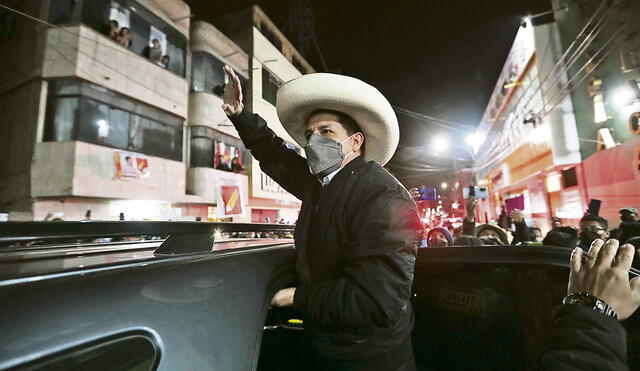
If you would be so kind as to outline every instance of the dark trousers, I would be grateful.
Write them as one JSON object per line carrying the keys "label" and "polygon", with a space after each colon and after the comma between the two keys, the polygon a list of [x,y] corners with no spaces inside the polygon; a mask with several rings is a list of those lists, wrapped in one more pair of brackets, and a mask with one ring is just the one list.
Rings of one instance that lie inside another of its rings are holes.
{"label": "dark trousers", "polygon": [[319,369],[329,371],[386,371],[415,371],[416,368],[411,339],[410,335],[404,342],[387,351],[367,358],[343,360],[339,360],[323,359],[318,362],[322,365]]}

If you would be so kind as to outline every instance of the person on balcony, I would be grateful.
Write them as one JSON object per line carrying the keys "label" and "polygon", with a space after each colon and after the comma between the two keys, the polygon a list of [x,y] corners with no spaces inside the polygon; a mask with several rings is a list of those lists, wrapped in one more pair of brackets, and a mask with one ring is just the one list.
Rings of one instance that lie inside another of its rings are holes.
{"label": "person on balcony", "polygon": [[154,38],[152,41],[152,45],[146,47],[144,52],[143,53],[144,56],[148,58],[151,62],[158,64],[160,64],[160,62],[163,56],[163,51],[160,43],[158,39]]}
{"label": "person on balcony", "polygon": [[127,48],[130,48],[132,40],[131,32],[130,32],[129,28],[125,27],[122,27],[119,32],[117,37],[116,40],[119,44]]}
{"label": "person on balcony", "polygon": [[292,149],[268,127],[263,119],[243,107],[240,79],[230,67],[224,66],[230,81],[225,86],[223,109],[234,125],[245,145],[259,162],[262,170],[289,192],[303,202],[295,232],[297,286],[279,290],[270,304],[278,307],[293,306],[303,313],[306,330],[322,370],[416,370],[410,334],[413,326],[413,311],[410,300],[414,266],[422,227],[416,206],[409,192],[383,167],[395,152],[399,138],[397,118],[389,102],[377,89],[355,78],[327,73],[307,74],[284,83],[278,90],[276,109],[280,121],[287,132],[306,151],[306,159]]}

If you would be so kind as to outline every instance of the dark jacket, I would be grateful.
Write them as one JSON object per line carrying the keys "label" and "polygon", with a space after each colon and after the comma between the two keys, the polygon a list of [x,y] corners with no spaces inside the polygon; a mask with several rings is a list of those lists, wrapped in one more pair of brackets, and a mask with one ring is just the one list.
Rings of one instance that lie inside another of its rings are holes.
{"label": "dark jacket", "polygon": [[315,176],[310,173],[305,159],[285,146],[284,142],[269,129],[263,119],[246,111],[231,118],[245,145],[259,162],[261,169],[288,191],[303,202],[295,231],[297,257],[296,268],[298,283],[293,305],[305,314],[305,329],[309,329],[316,348],[325,357],[337,359],[368,357],[402,343],[411,333],[414,315],[409,301],[421,225],[414,201],[404,187],[376,162],[365,162],[359,156],[341,169],[327,186],[323,187]]}
{"label": "dark jacket", "polygon": [[627,355],[626,332],[619,322],[612,318],[596,312],[588,307],[576,305],[562,305],[554,312],[554,319],[550,335],[545,345],[545,349],[542,355],[540,368],[544,370],[627,370]]}

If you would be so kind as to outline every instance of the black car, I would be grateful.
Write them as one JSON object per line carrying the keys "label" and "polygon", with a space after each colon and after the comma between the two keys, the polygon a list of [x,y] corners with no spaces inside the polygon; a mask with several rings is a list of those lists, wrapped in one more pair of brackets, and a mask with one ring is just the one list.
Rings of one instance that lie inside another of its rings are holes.
{"label": "black car", "polygon": [[[1,223],[0,229],[0,369],[49,370],[310,370],[313,366],[303,332],[305,318],[291,309],[269,309],[269,302],[276,290],[295,285],[293,240],[284,238],[212,238],[213,234],[256,231],[283,235],[291,230],[288,226],[226,224],[222,223]],[[484,247],[419,249],[413,289],[415,324],[413,340],[419,370],[536,370],[545,332],[549,326],[553,309],[566,293],[570,250],[552,247]],[[627,327],[630,369],[640,369],[640,326],[635,315],[623,323]]]}

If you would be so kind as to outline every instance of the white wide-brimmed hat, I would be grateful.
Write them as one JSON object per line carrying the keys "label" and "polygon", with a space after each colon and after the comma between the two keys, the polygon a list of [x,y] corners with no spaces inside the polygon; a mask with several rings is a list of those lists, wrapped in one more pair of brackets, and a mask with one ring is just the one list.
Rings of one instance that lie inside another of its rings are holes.
{"label": "white wide-brimmed hat", "polygon": [[326,73],[314,73],[301,76],[285,83],[278,89],[276,106],[279,119],[284,128],[299,145],[303,147],[307,144],[305,133],[309,117],[314,111],[322,109],[331,110],[343,113],[354,119],[362,131],[365,137],[365,148],[364,161],[373,160],[384,166],[391,158],[397,147],[399,140],[399,130],[397,118],[389,102],[375,87],[355,78],[341,75]]}

